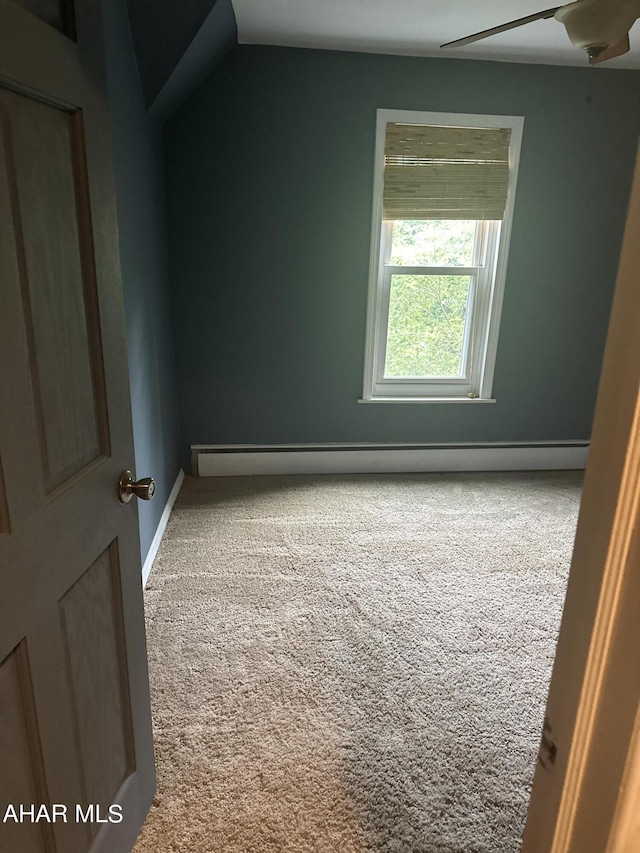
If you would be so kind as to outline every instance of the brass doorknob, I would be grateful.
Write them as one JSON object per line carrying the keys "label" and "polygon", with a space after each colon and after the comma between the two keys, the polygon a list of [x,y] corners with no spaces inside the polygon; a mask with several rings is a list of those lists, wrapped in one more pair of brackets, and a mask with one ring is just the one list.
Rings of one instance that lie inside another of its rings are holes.
{"label": "brass doorknob", "polygon": [[124,504],[128,503],[134,495],[143,500],[151,500],[154,496],[156,484],[154,478],[144,478],[137,481],[134,481],[131,471],[127,470],[122,473],[118,485],[118,493],[120,502]]}

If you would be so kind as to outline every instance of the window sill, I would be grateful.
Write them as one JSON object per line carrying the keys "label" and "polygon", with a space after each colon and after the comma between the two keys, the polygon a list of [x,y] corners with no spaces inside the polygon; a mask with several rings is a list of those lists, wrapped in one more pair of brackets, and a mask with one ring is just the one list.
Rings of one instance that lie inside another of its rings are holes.
{"label": "window sill", "polygon": [[408,403],[413,404],[451,403],[456,404],[464,403],[471,404],[479,404],[494,403],[497,401],[492,398],[471,398],[466,396],[464,397],[378,397],[366,399],[364,398],[358,399],[357,402],[363,404],[404,404]]}

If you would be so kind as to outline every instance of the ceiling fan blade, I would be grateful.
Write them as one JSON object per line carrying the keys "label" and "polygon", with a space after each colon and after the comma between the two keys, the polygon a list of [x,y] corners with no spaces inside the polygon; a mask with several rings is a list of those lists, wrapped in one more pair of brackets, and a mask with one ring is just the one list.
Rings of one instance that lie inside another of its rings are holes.
{"label": "ceiling fan blade", "polygon": [[607,48],[595,56],[590,56],[590,63],[595,64],[603,62],[629,52],[630,48],[629,34],[620,42]]}
{"label": "ceiling fan blade", "polygon": [[545,19],[553,17],[560,7],[554,7],[534,14],[523,17],[501,25],[478,32],[472,35],[468,36],[440,45],[441,48],[448,47],[462,46],[478,40],[480,40],[538,20]]}

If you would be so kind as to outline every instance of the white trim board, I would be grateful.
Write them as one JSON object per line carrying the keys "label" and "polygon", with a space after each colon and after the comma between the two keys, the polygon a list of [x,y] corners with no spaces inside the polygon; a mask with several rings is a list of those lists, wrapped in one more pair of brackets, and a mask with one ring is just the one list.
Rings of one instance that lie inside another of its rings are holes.
{"label": "white trim board", "polygon": [[161,543],[172,509],[185,477],[184,469],[180,469],[167,501],[160,519],[153,539],[142,568],[142,580],[143,588],[145,588],[155,559]]}
{"label": "white trim board", "polygon": [[573,441],[521,442],[472,444],[468,443],[419,445],[413,444],[335,444],[301,445],[192,445],[194,473],[198,476],[224,476],[302,474],[369,473],[481,471],[584,469],[586,463],[589,441]]}

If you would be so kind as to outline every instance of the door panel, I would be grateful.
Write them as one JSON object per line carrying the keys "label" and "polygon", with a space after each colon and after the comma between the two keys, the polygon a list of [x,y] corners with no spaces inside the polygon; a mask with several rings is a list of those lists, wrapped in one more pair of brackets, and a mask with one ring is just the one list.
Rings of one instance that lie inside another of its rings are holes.
{"label": "door panel", "polygon": [[69,36],[74,38],[73,13],[73,3],[69,0],[13,0],[13,2],[23,7],[46,23],[54,27]]}
{"label": "door panel", "polygon": [[88,328],[97,329],[95,282],[90,220],[83,201],[87,196],[81,116],[6,90],[0,92],[0,121],[17,262],[19,272],[32,385],[45,488],[49,492],[86,466],[106,449],[108,432],[101,367],[95,340],[90,339]]}
{"label": "door panel", "polygon": [[[33,697],[30,690],[30,678],[25,647],[22,643],[5,660],[0,666],[0,754],[10,762],[0,777],[0,803],[38,803],[47,801],[46,786],[41,757],[40,739],[36,724]],[[51,829],[48,823],[30,823],[23,827],[9,821],[5,826],[2,838],[7,850],[19,850],[25,853],[49,853],[54,849]]]}
{"label": "door panel", "polygon": [[119,586],[116,543],[102,554],[65,595],[59,604],[63,638],[74,724],[83,771],[83,787],[87,803],[100,804],[105,811],[116,799],[117,792],[126,779],[135,769],[135,758],[131,736],[132,732],[126,674],[127,669],[123,638],[122,612],[116,592]]}
{"label": "door panel", "polygon": [[[7,804],[66,805],[67,823],[0,822],[0,852],[129,853],[150,805],[155,786],[136,501],[124,506],[118,501],[117,484],[122,470],[132,468],[133,448],[114,195],[100,38],[99,0],[77,0],[75,42],[17,4],[0,0],[0,663],[0,792],[3,814]],[[120,806],[115,822],[106,821],[110,805]]]}

